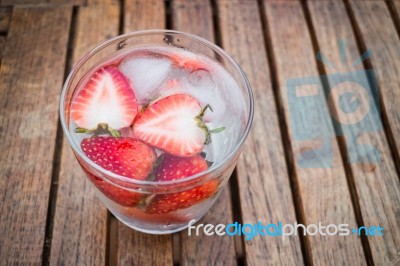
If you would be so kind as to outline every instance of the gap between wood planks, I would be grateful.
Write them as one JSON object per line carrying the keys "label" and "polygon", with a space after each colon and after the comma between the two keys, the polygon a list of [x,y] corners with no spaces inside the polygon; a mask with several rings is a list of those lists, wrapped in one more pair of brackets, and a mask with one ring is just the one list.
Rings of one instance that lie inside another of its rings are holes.
{"label": "gap between wood planks", "polygon": [[[357,226],[360,227],[365,225],[362,217],[360,205],[353,174],[351,167],[347,161],[347,150],[345,141],[343,137],[336,136],[336,140],[337,140],[341,156],[340,155],[345,170],[347,182],[350,192],[352,204],[354,212],[356,218]],[[306,1],[301,1],[302,7],[306,21],[308,29],[310,33],[314,54],[316,54],[321,50],[319,46],[316,34],[308,6]],[[365,235],[361,235],[361,241],[366,259],[368,265],[374,265],[373,263],[371,250],[369,242]],[[318,71],[321,76],[327,75],[323,62],[316,60]],[[329,91],[329,84],[327,84],[328,88],[324,88],[323,91],[326,97]],[[335,108],[329,111],[337,112]],[[334,129],[337,131],[337,128]]]}
{"label": "gap between wood planks", "polygon": [[119,220],[118,222],[117,218],[108,211],[107,224],[108,229],[107,233],[107,237],[106,258],[106,265],[117,265],[118,263],[117,253],[118,251],[118,226]]}
{"label": "gap between wood planks", "polygon": [[[172,234],[172,261],[174,266],[178,266],[181,265],[182,251],[181,244],[182,246],[182,240],[179,232]],[[173,13],[171,2],[172,1],[164,0],[165,20],[165,29],[170,30],[172,30],[172,11]]]}
{"label": "gap between wood planks", "polygon": [[[50,261],[51,248],[53,232],[53,226],[56,207],[58,190],[58,183],[60,172],[60,164],[63,144],[63,133],[61,124],[60,117],[58,117],[57,126],[57,131],[56,135],[52,169],[51,182],[50,192],[48,206],[48,211],[46,220],[45,237],[44,245],[43,249],[42,262],[43,265],[49,265]],[[73,7],[71,18],[71,22],[69,31],[67,49],[63,81],[64,82],[68,76],[71,68],[72,68],[72,58],[74,35],[76,24],[77,11],[77,7]]]}
{"label": "gap between wood planks", "polygon": [[1,68],[1,63],[3,56],[3,50],[6,45],[7,36],[12,17],[13,12],[13,8],[9,7],[0,7],[0,66]]}
{"label": "gap between wood planks", "polygon": [[[235,169],[233,173],[229,180],[229,182],[227,185],[230,189],[230,197],[232,209],[233,221],[236,221],[242,224],[243,220],[239,196],[239,190],[238,175],[235,167]],[[211,9],[212,13],[212,21],[214,37],[215,44],[220,47],[223,47],[221,35],[221,30],[218,15],[218,6],[215,0],[210,0]],[[246,258],[245,260],[244,241],[245,241],[243,236],[239,236],[235,235],[234,240],[235,247],[237,266],[245,265]]]}
{"label": "gap between wood planks", "polygon": [[[394,161],[398,177],[400,178],[400,156],[399,152],[396,148],[395,141],[395,137],[393,131],[389,122],[389,119],[386,113],[381,110],[381,116],[384,132],[389,144],[390,151]],[[349,0],[343,0],[353,30],[360,55],[361,53],[368,50],[360,30],[358,26],[352,9],[350,5]],[[372,62],[368,59],[363,61],[363,65],[364,69],[373,69]],[[379,88],[380,85],[378,84],[379,99],[380,101],[379,105],[382,106],[383,97]],[[396,18],[394,17],[394,13],[390,12],[393,20],[393,22],[397,30],[400,28],[397,25]],[[400,32],[398,30],[399,38],[400,38]],[[388,8],[389,12],[391,8]]]}
{"label": "gap between wood planks", "polygon": [[[394,1],[385,0],[388,9],[399,38],[400,40],[400,8],[396,9]],[[395,137],[393,132],[390,127],[386,126],[390,124],[386,114],[381,117],[383,117],[383,122],[385,126],[385,130],[386,136],[389,142],[390,143],[394,143],[394,139]],[[397,173],[400,180],[400,151],[396,150],[395,145],[390,145],[392,154],[396,166]],[[360,38],[360,43],[358,44],[360,48],[366,49],[366,46],[362,38]],[[366,60],[364,65],[366,69],[367,67],[372,68],[370,61]],[[352,25],[356,25],[355,19],[353,14],[348,16],[351,18]],[[343,0],[346,1],[346,8],[351,9],[350,5],[348,4],[348,0]],[[361,33],[357,27],[357,29],[353,27],[356,32],[361,36]],[[400,4],[397,3],[399,7]]]}
{"label": "gap between wood planks", "polygon": [[400,13],[397,13],[400,12],[400,8],[397,12],[396,10],[395,4],[394,1],[390,1],[386,0],[385,1],[386,4],[392,19],[398,35],[400,39]]}
{"label": "gap between wood planks", "polygon": [[[107,230],[106,253],[105,260],[106,266],[111,265],[118,265],[118,245],[119,241],[118,237],[119,233],[119,222],[117,218],[107,209]],[[125,4],[125,0],[119,0],[119,7],[120,13],[119,11],[118,31],[118,35],[124,34],[124,26],[125,15],[124,10]]]}
{"label": "gap between wood planks", "polygon": [[[270,74],[274,96],[281,133],[281,138],[282,146],[285,147],[284,152],[288,173],[296,219],[298,223],[305,224],[305,216],[301,194],[299,190],[299,185],[294,168],[293,155],[291,140],[289,136],[288,124],[286,122],[282,100],[278,86],[278,80],[275,59],[268,26],[266,15],[263,11],[265,9],[263,0],[257,0],[259,9],[266,48],[267,59],[270,70]],[[312,257],[311,246],[308,237],[300,233],[299,236],[304,263],[306,265],[312,265]]]}

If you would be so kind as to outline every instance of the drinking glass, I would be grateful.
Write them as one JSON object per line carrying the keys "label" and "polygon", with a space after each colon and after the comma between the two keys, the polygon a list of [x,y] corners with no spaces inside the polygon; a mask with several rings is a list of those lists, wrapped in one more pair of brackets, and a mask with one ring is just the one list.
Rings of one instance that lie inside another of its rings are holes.
{"label": "drinking glass", "polygon": [[[60,113],[62,128],[77,159],[89,180],[94,186],[97,195],[111,213],[123,223],[132,228],[142,232],[154,234],[165,234],[180,231],[187,227],[189,221],[194,220],[198,221],[210,208],[218,197],[233,171],[251,126],[253,115],[253,98],[250,85],[242,69],[224,50],[210,42],[197,36],[181,32],[169,30],[147,30],[134,32],[118,36],[99,45],[83,57],[73,68],[64,84],[60,100]],[[91,161],[80,148],[80,140],[71,129],[69,114],[71,101],[76,91],[81,85],[87,73],[94,71],[102,63],[130,49],[151,46],[164,47],[173,47],[193,52],[216,60],[229,74],[237,86],[226,86],[221,88],[222,104],[225,108],[222,122],[225,126],[224,132],[212,136],[218,151],[213,154],[214,163],[205,171],[182,179],[169,181],[144,181],[128,178],[109,171]],[[218,187],[215,194],[199,203],[190,207],[167,213],[151,214],[146,212],[142,205],[148,200],[165,195],[178,195],[196,188],[208,182],[216,182]],[[104,192],[104,186],[112,186],[121,193],[128,192],[136,193],[144,199],[142,203],[135,206],[124,206],[107,196]]]}

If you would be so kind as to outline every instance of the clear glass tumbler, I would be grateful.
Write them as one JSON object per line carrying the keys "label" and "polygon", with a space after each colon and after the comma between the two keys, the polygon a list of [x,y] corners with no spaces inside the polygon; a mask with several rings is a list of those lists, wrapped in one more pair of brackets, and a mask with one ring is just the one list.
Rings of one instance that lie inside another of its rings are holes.
{"label": "clear glass tumbler", "polygon": [[[154,234],[164,234],[176,232],[182,230],[188,226],[188,222],[194,219],[198,220],[206,213],[216,200],[232,173],[239,157],[241,149],[250,129],[253,116],[253,98],[249,82],[239,65],[222,49],[208,41],[197,36],[181,32],[168,30],[147,30],[134,32],[116,37],[100,45],[84,56],[73,68],[64,84],[60,100],[60,113],[62,128],[76,157],[90,181],[95,187],[98,197],[119,220],[128,226],[142,232]],[[213,141],[215,143],[214,154],[210,153],[214,162],[206,171],[182,179],[169,181],[142,181],[125,177],[106,170],[89,159],[81,149],[79,141],[71,130],[69,115],[72,98],[88,72],[92,71],[98,67],[100,63],[113,58],[126,50],[138,47],[152,47],[173,47],[190,51],[196,54],[200,54],[218,62],[230,75],[236,86],[222,86],[219,93],[223,96],[221,104],[224,108],[224,114],[221,119],[226,128],[222,134],[215,134]],[[142,206],[157,197],[180,195],[208,183],[217,185],[216,192],[210,197],[192,206],[172,212],[160,213],[148,213]],[[140,203],[131,207],[107,196],[103,188],[112,186],[114,190],[122,195],[127,193],[141,198]]]}

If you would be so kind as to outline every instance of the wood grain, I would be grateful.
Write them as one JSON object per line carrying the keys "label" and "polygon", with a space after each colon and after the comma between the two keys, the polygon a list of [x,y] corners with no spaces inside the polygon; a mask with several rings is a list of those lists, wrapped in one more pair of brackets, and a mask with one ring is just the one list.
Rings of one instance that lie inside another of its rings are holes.
{"label": "wood grain", "polygon": [[374,237],[369,239],[374,260],[377,265],[394,265],[400,262],[400,186],[398,177],[391,162],[389,149],[390,145],[398,153],[400,146],[399,138],[400,134],[400,79],[399,75],[400,65],[396,58],[400,58],[400,41],[387,8],[384,2],[365,2],[351,1],[350,5],[366,48],[371,50],[372,54],[370,61],[377,77],[381,100],[381,110],[387,118],[390,126],[386,125],[384,129],[391,131],[389,143],[374,140],[373,144],[378,147],[381,153],[382,161],[374,168],[373,173],[369,173],[357,182],[365,224],[380,224],[385,230],[384,236],[380,238]]}
{"label": "wood grain", "polygon": [[[105,265],[106,260],[107,234],[107,209],[95,195],[93,187],[81,169],[70,147],[68,140],[64,137],[62,150],[57,199],[56,204],[50,260],[50,265]],[[71,63],[76,64],[78,60],[90,50],[102,42],[118,34],[120,10],[119,2],[115,0],[99,0],[96,4],[79,8],[76,15],[76,25],[74,32]]]}
{"label": "wood grain", "polygon": [[[181,265],[215,265],[222,262],[226,265],[236,265],[235,247],[234,239],[229,236],[208,236],[204,235],[196,236],[189,236],[186,230],[181,233]],[[212,12],[210,3],[206,0],[185,1],[185,0],[172,1],[172,28],[181,31],[197,35],[213,42],[215,42],[212,21]],[[216,203],[207,213],[199,223],[210,224],[225,224],[232,223],[232,210],[229,187],[225,187]]]}
{"label": "wood grain", "polygon": [[[222,46],[236,60],[246,73],[253,90],[255,103],[255,113],[253,127],[245,145],[237,167],[243,223],[253,224],[260,220],[263,224],[280,222],[287,223],[293,223],[296,219],[287,171],[274,98],[268,65],[257,1],[226,1],[220,0],[217,5],[219,26],[221,32]],[[303,264],[299,238],[290,238],[283,241],[279,238],[258,236],[250,241],[245,241],[245,257],[247,265],[299,265]]]}
{"label": "wood grain", "polygon": [[[307,101],[303,100],[302,105],[295,102],[289,106],[288,91],[287,82],[293,78],[305,78],[319,75],[310,36],[300,2],[296,1],[281,2],[277,1],[264,1],[265,9],[275,61],[280,100],[283,107],[287,123],[291,123],[288,128],[291,141],[291,149],[293,153],[294,175],[299,185],[298,190],[302,200],[305,223],[307,224],[320,222],[324,225],[346,223],[352,228],[357,226],[343,164],[340,155],[329,113],[323,92],[321,87],[317,87],[316,96],[310,97]],[[365,261],[360,239],[352,235],[346,237],[338,236],[328,236],[316,235],[308,237],[311,249],[313,264],[318,265],[329,265],[346,264],[349,260],[354,265],[364,265]],[[307,132],[305,136],[312,139],[301,141],[295,133],[292,116],[313,131],[311,134]],[[311,152],[308,158],[316,160],[319,164],[306,168],[299,163],[303,151]],[[312,136],[315,132],[326,136],[325,141],[328,148],[320,153],[322,139],[321,135]],[[297,92],[308,89],[305,87],[296,87]],[[332,167],[328,164],[323,163],[332,161]],[[309,90],[307,94],[313,92]]]}
{"label": "wood grain", "polygon": [[171,235],[150,235],[135,231],[120,223],[119,228],[118,257],[118,265],[172,265],[172,242]]}
{"label": "wood grain", "polygon": [[151,29],[165,29],[165,19],[164,0],[127,0],[124,7],[124,31],[125,33],[138,30]]}
{"label": "wood grain", "polygon": [[213,42],[215,41],[214,38],[212,12],[210,1],[206,0],[194,0],[190,1],[180,0],[174,0],[172,3],[172,24],[173,28],[178,30],[197,35],[206,39]]}
{"label": "wood grain", "polygon": [[[400,85],[400,78],[398,74],[400,67],[396,60],[391,60],[398,57],[400,53],[399,44],[399,39],[387,8],[384,2],[368,2],[351,1],[350,5],[353,11],[358,27],[361,32],[363,41],[366,47],[372,51],[373,55],[371,59],[372,65],[376,73],[380,90],[381,104],[382,111],[389,125],[386,125],[386,130],[390,132],[391,137],[388,141],[395,147],[396,157],[399,158],[400,142],[398,136],[400,136],[400,112],[397,110],[400,103],[400,91],[397,89]],[[400,165],[400,160],[395,162]]]}
{"label": "wood grain", "polygon": [[[400,1],[392,1],[398,17],[400,20]],[[400,25],[398,25],[399,26],[400,28]]]}
{"label": "wood grain", "polygon": [[[41,263],[44,244],[46,223],[56,132],[57,128],[58,100],[63,78],[68,37],[71,15],[71,8],[16,8],[10,27],[0,73],[0,136],[2,140],[0,144],[2,152],[0,156],[1,165],[0,172],[0,193],[2,200],[0,211],[0,257],[5,264],[37,265]],[[39,39],[38,36],[47,36]]]}
{"label": "wood grain", "polygon": [[[172,260],[173,256],[172,249],[172,235],[152,235],[141,233],[129,228],[120,222],[118,224],[118,242],[117,261],[118,265],[172,265]],[[124,32],[129,32],[137,30],[150,29],[156,28],[161,29],[165,28],[165,19],[164,2],[161,0],[125,0],[124,13]]]}
{"label": "wood grain", "polygon": [[13,10],[12,9],[11,7],[0,7],[0,31],[1,33],[5,33],[7,32],[9,28],[12,15]]}
{"label": "wood grain", "polygon": [[0,67],[1,65],[1,61],[3,57],[3,51],[6,44],[6,41],[7,37],[5,36],[0,36]]}
{"label": "wood grain", "polygon": [[77,5],[81,5],[86,4],[86,0],[1,0],[0,5],[6,6],[9,5],[13,5],[18,6],[18,5],[23,6],[27,6],[31,5],[34,6],[53,7],[62,6],[69,5],[67,6]]}

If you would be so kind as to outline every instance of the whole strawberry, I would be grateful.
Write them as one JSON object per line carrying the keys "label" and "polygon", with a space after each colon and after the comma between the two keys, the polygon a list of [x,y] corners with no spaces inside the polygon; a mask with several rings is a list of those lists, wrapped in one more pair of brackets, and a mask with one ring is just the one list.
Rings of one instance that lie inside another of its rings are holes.
{"label": "whole strawberry", "polygon": [[[119,175],[138,180],[145,180],[153,170],[153,165],[157,158],[154,149],[139,140],[131,138],[118,138],[112,137],[98,136],[96,137],[86,138],[81,143],[81,147],[84,153],[95,163],[99,165],[103,168]],[[141,199],[140,194],[123,189],[106,182],[99,178],[96,179],[92,178],[95,184],[104,194],[118,203],[125,206],[131,206],[136,204]]]}
{"label": "whole strawberry", "polygon": [[[203,184],[185,191],[176,193],[156,195],[147,208],[147,213],[156,214],[168,213],[180,209],[187,208],[201,202],[215,194],[218,187],[218,182],[214,179]],[[171,155],[165,154],[161,163],[157,168],[155,172],[155,181],[166,181],[177,180],[205,171],[208,167],[207,163],[204,158],[199,155],[187,158],[173,156]]]}
{"label": "whole strawberry", "polygon": [[84,168],[85,171],[88,176],[97,188],[102,192],[109,198],[115,202],[123,206],[130,207],[134,206],[138,204],[142,198],[142,194],[137,193],[129,191],[113,185],[96,176],[92,174]]}

